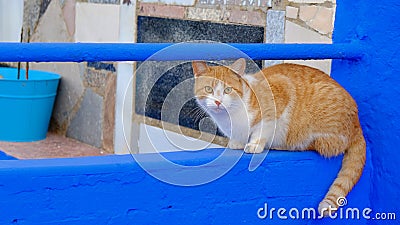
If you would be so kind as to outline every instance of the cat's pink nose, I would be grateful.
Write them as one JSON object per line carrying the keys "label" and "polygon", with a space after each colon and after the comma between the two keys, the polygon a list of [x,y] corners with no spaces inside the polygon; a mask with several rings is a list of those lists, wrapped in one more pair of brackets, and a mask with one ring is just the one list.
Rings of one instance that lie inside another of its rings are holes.
{"label": "cat's pink nose", "polygon": [[215,100],[215,104],[217,105],[218,108],[220,106],[221,102],[217,100]]}

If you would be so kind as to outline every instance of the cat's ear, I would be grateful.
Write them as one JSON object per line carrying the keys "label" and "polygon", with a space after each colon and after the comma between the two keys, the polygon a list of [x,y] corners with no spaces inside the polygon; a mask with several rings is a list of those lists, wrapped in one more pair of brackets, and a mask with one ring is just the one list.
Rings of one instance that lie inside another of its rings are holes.
{"label": "cat's ear", "polygon": [[243,58],[241,58],[237,60],[231,65],[230,64],[230,69],[231,69],[239,75],[241,76],[245,74],[244,73],[246,68],[246,60]]}
{"label": "cat's ear", "polygon": [[204,61],[193,61],[192,64],[192,66],[194,74],[196,77],[204,73],[209,71],[209,69],[207,65]]}

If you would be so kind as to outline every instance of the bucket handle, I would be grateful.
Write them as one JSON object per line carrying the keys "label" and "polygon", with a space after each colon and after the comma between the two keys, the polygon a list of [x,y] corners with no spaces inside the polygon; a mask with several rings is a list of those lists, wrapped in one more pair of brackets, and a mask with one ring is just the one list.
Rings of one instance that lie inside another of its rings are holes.
{"label": "bucket handle", "polygon": [[[29,62],[26,62],[26,66],[25,75],[26,80],[30,79],[29,78]],[[21,66],[21,62],[18,62],[18,68],[17,79],[20,80],[20,74]],[[24,30],[22,26],[21,30],[20,39],[20,43],[22,43],[23,42]],[[30,29],[28,26],[27,39],[27,43],[31,42],[30,41]]]}

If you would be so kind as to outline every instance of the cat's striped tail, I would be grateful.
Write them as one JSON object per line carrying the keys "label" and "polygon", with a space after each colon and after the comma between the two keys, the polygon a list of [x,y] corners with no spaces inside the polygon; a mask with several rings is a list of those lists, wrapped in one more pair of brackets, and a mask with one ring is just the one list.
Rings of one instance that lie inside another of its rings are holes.
{"label": "cat's striped tail", "polygon": [[362,131],[360,127],[358,127],[349,148],[345,152],[342,163],[342,166],[336,178],[330,187],[326,195],[319,205],[318,210],[320,214],[329,215],[329,208],[334,210],[343,205],[343,201],[347,195],[358,181],[360,178],[362,173],[366,158],[366,143]]}

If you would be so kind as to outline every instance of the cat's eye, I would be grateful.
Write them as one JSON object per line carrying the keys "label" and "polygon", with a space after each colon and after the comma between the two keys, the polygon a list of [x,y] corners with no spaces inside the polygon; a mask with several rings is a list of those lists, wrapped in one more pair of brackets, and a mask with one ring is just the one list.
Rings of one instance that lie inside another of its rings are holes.
{"label": "cat's eye", "polygon": [[205,91],[208,93],[213,93],[213,88],[209,86],[205,86]]}
{"label": "cat's eye", "polygon": [[232,87],[227,87],[226,89],[225,87],[224,93],[226,94],[230,94],[232,91]]}

